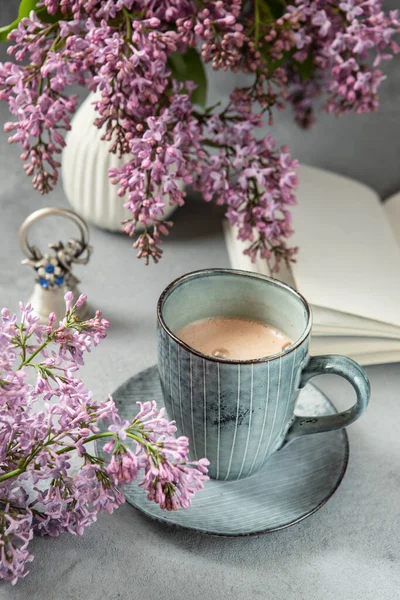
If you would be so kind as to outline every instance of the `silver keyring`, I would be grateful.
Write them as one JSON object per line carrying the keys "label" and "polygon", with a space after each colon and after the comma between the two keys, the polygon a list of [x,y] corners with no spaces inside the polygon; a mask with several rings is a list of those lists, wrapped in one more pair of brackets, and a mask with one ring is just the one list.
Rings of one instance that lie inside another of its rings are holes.
{"label": "silver keyring", "polygon": [[35,222],[47,216],[56,216],[65,217],[73,221],[78,226],[81,236],[81,241],[82,251],[78,256],[83,253],[89,244],[89,230],[84,220],[74,212],[67,209],[52,207],[47,207],[38,210],[30,214],[21,225],[19,232],[19,238],[20,246],[25,255],[31,260],[35,260],[38,255],[38,248],[29,244],[28,239],[28,231]]}

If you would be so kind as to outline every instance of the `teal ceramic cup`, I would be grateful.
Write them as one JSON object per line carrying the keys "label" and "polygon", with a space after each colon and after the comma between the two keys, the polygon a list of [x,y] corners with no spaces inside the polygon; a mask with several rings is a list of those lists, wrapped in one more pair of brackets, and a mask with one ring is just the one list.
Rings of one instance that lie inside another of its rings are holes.
{"label": "teal ceramic cup", "polygon": [[[325,432],[345,427],[359,418],[367,406],[370,394],[370,386],[364,370],[350,358],[338,355],[311,356],[307,353],[312,321],[309,305],[297,291],[275,279],[253,273],[228,269],[210,269],[190,273],[181,277],[169,285],[162,294],[158,303],[158,365],[167,414],[171,420],[175,420],[178,434],[189,437],[192,460],[207,457],[210,462],[209,473],[212,478],[226,480],[248,477],[261,469],[270,455],[300,436]],[[187,345],[176,336],[176,332],[193,321],[217,316],[246,318],[267,323],[282,331],[294,341],[290,347],[276,354],[253,360],[230,360],[206,355]],[[325,373],[340,375],[350,382],[356,393],[356,401],[352,408],[334,415],[300,417],[295,415],[296,402],[299,392],[313,376]]]}

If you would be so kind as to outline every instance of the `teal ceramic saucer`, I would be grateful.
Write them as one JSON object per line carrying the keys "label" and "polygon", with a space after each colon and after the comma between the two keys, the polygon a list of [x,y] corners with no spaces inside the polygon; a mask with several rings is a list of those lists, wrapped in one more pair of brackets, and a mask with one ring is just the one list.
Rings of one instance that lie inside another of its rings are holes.
{"label": "teal ceramic saucer", "polygon": [[[247,478],[235,481],[207,481],[203,490],[196,494],[189,509],[170,512],[161,510],[155,503],[148,501],[144,491],[135,484],[127,486],[124,491],[126,500],[149,517],[167,523],[204,533],[229,536],[253,535],[270,532],[290,526],[308,517],[325,504],[338,488],[346,470],[349,453],[347,433],[343,430],[305,436],[296,440],[282,450],[272,455],[262,470]],[[116,390],[113,396],[122,418],[131,420],[137,410],[136,401],[156,400],[159,407],[163,406],[163,401],[157,366],[153,366],[131,378]],[[300,415],[314,415],[333,414],[337,412],[330,400],[313,385],[309,384],[300,393],[296,413]],[[99,456],[108,457],[102,453],[103,440],[98,440],[97,449]]]}

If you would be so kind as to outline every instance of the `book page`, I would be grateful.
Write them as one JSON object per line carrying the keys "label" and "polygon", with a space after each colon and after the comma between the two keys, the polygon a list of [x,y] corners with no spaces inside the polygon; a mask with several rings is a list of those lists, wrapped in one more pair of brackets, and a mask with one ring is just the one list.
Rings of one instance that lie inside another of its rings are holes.
{"label": "book page", "polygon": [[[317,336],[353,336],[361,337],[370,336],[384,338],[400,339],[400,327],[379,321],[312,304],[313,322],[313,333]],[[266,261],[259,258],[253,263],[248,256],[243,254],[247,244],[237,239],[237,230],[224,220],[223,229],[231,266],[238,269],[251,271],[265,275],[270,275]],[[280,272],[274,276],[295,288],[297,284],[294,280],[292,270],[283,265]]]}
{"label": "book page", "polygon": [[400,248],[400,191],[385,200],[383,206],[389,224]]}
{"label": "book page", "polygon": [[[313,331],[320,331],[324,329],[337,331],[342,330],[346,332],[345,335],[358,335],[358,332],[363,332],[363,335],[376,335],[380,337],[386,337],[400,339],[400,328],[396,326],[392,326],[382,322],[341,312],[318,306],[312,305],[313,323]],[[334,335],[341,335],[339,332]]]}
{"label": "book page", "polygon": [[355,354],[350,357],[361,365],[361,366],[376,365],[400,362],[400,352],[382,352],[384,353],[372,354]]}
{"label": "book page", "polygon": [[367,354],[389,352],[400,352],[400,341],[368,337],[358,338],[352,336],[348,337],[340,336],[332,336],[325,338],[311,335],[310,344],[310,353],[314,355],[327,354],[342,354],[347,356],[351,356],[355,354]]}
{"label": "book page", "polygon": [[400,326],[400,249],[392,232],[377,194],[370,188],[351,179],[316,168],[302,165],[299,170],[298,205],[293,208],[293,226],[296,234],[289,240],[300,248],[298,259],[292,268],[297,289],[314,305]]}
{"label": "book page", "polygon": [[367,353],[351,353],[345,352],[346,356],[348,356],[354,360],[362,366],[375,365],[394,363],[400,362],[400,351],[396,351],[392,352],[388,351],[389,352]]}
{"label": "book page", "polygon": [[332,326],[317,325],[313,325],[312,330],[313,337],[323,337],[325,338],[330,336],[335,337],[341,336],[342,337],[346,337],[365,338],[365,336],[381,339],[392,339],[400,341],[400,336],[399,329],[397,333],[381,333],[378,331],[373,330],[349,328]]}

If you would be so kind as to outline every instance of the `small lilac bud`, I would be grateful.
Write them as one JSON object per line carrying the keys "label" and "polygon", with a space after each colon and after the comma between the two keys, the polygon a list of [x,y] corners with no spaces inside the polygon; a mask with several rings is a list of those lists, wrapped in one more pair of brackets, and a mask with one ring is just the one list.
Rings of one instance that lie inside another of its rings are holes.
{"label": "small lilac bud", "polygon": [[73,304],[74,299],[74,295],[72,291],[68,291],[64,296],[64,299],[66,303],[66,311],[69,312],[70,312],[71,309]]}
{"label": "small lilac bud", "polygon": [[81,294],[76,302],[77,303],[75,305],[78,310],[80,308],[86,303],[87,299],[87,295],[83,294]]}

